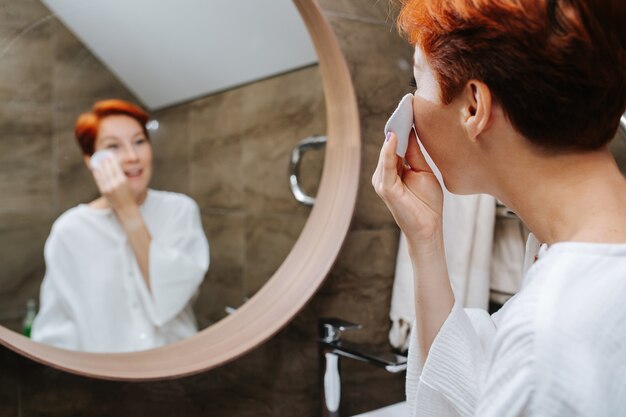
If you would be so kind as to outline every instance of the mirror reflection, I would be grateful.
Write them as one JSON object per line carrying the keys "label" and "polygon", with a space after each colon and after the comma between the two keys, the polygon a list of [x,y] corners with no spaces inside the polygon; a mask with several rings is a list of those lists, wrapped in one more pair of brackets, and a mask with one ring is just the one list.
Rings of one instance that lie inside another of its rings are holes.
{"label": "mirror reflection", "polygon": [[[72,349],[99,352],[144,350],[184,338],[226,316],[255,294],[280,265],[300,233],[310,209],[298,204],[290,194],[287,169],[292,148],[304,137],[325,133],[323,93],[314,52],[298,13],[290,1],[242,6],[242,1],[214,2],[210,5],[164,2],[153,8],[147,2],[91,1],[88,8],[69,1],[15,1],[7,3],[0,20],[0,127],[5,148],[0,153],[0,324],[44,343]],[[323,161],[322,151],[305,154],[300,167],[302,188],[314,196]],[[92,168],[96,151],[105,151],[105,156]]]}
{"label": "mirror reflection", "polygon": [[95,103],[91,111],[80,115],[76,123],[75,132],[86,166],[90,169],[101,196],[87,204],[81,204],[65,212],[55,221],[45,245],[45,277],[41,287],[39,312],[33,321],[31,337],[36,341],[70,349],[108,352],[141,350],[163,345],[192,335],[198,330],[190,303],[208,269],[209,250],[197,203],[183,194],[148,189],[152,173],[153,154],[147,129],[148,114],[139,107],[123,100],[103,100]]}

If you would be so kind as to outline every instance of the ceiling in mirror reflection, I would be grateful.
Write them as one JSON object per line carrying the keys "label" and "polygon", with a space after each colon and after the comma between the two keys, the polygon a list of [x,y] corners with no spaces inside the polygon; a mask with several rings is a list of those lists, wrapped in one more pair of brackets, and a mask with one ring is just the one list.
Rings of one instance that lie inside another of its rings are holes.
{"label": "ceiling in mirror reflection", "polygon": [[214,0],[210,1],[170,0],[155,2],[151,0],[91,0],[84,2],[73,0],[41,0],[45,5],[70,29],[149,110],[155,110],[317,63],[317,58],[305,27],[293,3],[289,0],[256,1],[244,0]]}

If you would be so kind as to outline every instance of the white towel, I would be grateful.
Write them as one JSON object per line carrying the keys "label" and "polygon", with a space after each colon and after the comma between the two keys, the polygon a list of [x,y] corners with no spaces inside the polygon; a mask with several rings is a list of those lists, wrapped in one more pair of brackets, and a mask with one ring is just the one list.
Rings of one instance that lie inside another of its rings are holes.
{"label": "white towel", "polygon": [[403,351],[408,350],[410,329],[415,316],[414,309],[414,292],[412,267],[407,246],[406,237],[402,231],[400,237],[391,302],[390,317],[392,324],[389,334],[389,341],[392,346]]}
{"label": "white towel", "polygon": [[523,275],[523,270],[525,255],[525,245],[528,240],[529,231],[519,218],[496,217],[493,248],[493,256],[491,268],[490,291],[491,292],[490,299],[496,303],[503,304],[514,294],[518,292],[521,286]]}
{"label": "white towel", "polygon": [[[495,218],[495,199],[488,195],[454,195],[446,190],[439,171],[430,157],[420,143],[421,148],[428,163],[441,183],[444,193],[443,224],[444,244],[449,275],[455,298],[461,301],[464,307],[475,307],[487,309],[489,300],[490,274]],[[401,232],[392,297],[390,315],[392,325],[389,335],[389,339],[392,346],[401,350],[408,349],[410,327],[415,315],[412,266],[408,254],[405,235]]]}

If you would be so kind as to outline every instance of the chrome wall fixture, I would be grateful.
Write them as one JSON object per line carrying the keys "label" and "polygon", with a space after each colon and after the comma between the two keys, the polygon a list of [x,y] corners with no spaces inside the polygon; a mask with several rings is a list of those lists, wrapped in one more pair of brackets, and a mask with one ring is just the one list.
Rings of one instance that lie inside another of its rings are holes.
{"label": "chrome wall fixture", "polygon": [[315,202],[315,197],[310,196],[303,192],[300,186],[298,177],[299,173],[300,163],[302,156],[307,150],[323,148],[327,142],[327,136],[310,136],[300,141],[293,149],[291,155],[289,167],[289,179],[290,189],[295,199],[301,204],[309,206],[313,206]]}
{"label": "chrome wall fixture", "polygon": [[361,329],[362,325],[335,318],[319,318],[318,323],[318,346],[319,374],[321,398],[321,417],[342,417],[340,408],[342,387],[340,365],[340,358],[349,358],[364,362],[374,366],[380,367],[391,373],[396,373],[405,371],[407,367],[407,357],[389,352],[381,352],[362,344],[346,341],[341,339],[342,332]]}

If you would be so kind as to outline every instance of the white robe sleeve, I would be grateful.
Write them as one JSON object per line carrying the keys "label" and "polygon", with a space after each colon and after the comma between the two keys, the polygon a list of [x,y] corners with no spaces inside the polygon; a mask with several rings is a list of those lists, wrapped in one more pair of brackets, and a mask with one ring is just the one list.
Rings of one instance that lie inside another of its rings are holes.
{"label": "white robe sleeve", "polygon": [[410,417],[433,416],[441,417],[448,416],[471,416],[475,411],[480,391],[480,387],[488,365],[488,352],[495,334],[495,325],[486,311],[479,309],[463,309],[459,303],[455,303],[449,315],[434,340],[424,365],[415,327],[411,334],[407,372],[406,393]]}
{"label": "white robe sleeve", "polygon": [[[203,230],[199,209],[193,199],[183,200],[178,214],[172,218],[165,218],[160,221],[168,222],[167,233],[163,233],[159,236],[153,236],[149,251],[149,268],[151,292],[141,291],[150,316],[155,325],[161,326],[174,318],[185,309],[196,292],[204,277],[209,265],[209,245]],[[136,274],[137,284],[146,289],[140,274]]]}
{"label": "white robe sleeve", "polygon": [[58,232],[53,229],[46,243],[44,253],[46,268],[46,273],[40,291],[40,309],[32,325],[31,338],[35,341],[63,348],[76,350],[80,348],[77,324],[73,317],[74,310],[70,304],[72,287],[68,281],[73,275],[72,257],[64,242],[58,237]]}

